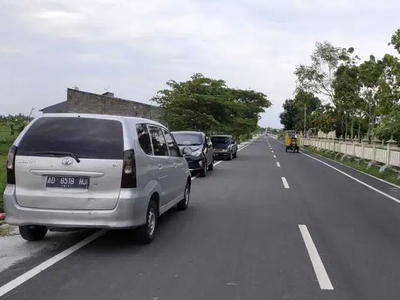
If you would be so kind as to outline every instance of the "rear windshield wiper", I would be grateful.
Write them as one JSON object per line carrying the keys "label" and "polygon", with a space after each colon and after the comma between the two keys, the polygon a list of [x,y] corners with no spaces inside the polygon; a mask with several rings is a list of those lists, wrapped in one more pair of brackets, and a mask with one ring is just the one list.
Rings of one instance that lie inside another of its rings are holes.
{"label": "rear windshield wiper", "polygon": [[42,151],[38,152],[35,152],[35,154],[40,154],[47,155],[45,154],[52,155],[56,155],[69,156],[73,158],[74,158],[79,164],[80,160],[77,155],[71,152],[53,151]]}

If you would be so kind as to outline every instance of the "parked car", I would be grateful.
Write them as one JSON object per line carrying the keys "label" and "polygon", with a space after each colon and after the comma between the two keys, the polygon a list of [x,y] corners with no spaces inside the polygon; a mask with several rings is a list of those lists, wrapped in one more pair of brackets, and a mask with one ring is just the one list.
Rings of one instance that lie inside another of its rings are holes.
{"label": "parked car", "polygon": [[232,137],[231,135],[213,135],[211,138],[212,143],[214,148],[214,157],[217,158],[224,158],[230,160],[237,157],[238,147],[237,143],[236,142]]}
{"label": "parked car", "polygon": [[4,204],[7,223],[19,226],[20,235],[26,240],[33,241],[42,239],[49,229],[53,230],[69,228],[105,228],[118,229],[137,228],[139,241],[146,244],[153,240],[157,224],[157,217],[176,205],[179,210],[184,210],[188,207],[190,194],[191,178],[187,163],[169,130],[161,124],[148,119],[118,116],[74,114],[45,114],[31,122],[17,138],[10,150],[7,163],[7,184],[4,194]]}
{"label": "parked car", "polygon": [[207,171],[213,170],[214,162],[214,150],[210,138],[206,134],[202,132],[190,131],[174,131],[172,133],[176,140],[180,149],[184,155],[188,163],[191,172],[200,172],[200,176],[204,177],[207,175]]}

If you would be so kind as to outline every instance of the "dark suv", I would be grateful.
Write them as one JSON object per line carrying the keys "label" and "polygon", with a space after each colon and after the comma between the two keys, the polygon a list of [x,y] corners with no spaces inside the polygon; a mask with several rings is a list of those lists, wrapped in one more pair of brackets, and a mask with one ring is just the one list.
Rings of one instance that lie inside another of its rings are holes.
{"label": "dark suv", "polygon": [[214,151],[214,157],[217,158],[224,158],[230,160],[237,157],[238,146],[236,142],[232,137],[231,135],[213,135],[211,138],[212,143],[215,150]]}
{"label": "dark suv", "polygon": [[190,131],[176,131],[171,133],[174,137],[182,154],[184,155],[189,165],[190,172],[199,172],[202,177],[206,176],[208,170],[213,170],[214,160],[214,151],[213,146],[210,139],[206,134],[202,132]]}

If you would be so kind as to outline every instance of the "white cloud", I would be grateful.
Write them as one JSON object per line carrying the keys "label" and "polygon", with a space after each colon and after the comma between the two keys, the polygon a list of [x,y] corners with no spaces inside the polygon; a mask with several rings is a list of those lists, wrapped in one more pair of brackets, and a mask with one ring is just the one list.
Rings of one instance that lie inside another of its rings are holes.
{"label": "white cloud", "polygon": [[3,97],[10,102],[0,105],[0,114],[26,112],[31,102],[40,107],[65,100],[65,87],[76,85],[85,90],[102,93],[104,87],[109,87],[118,96],[147,102],[170,79],[185,80],[194,73],[201,72],[206,76],[225,79],[229,85],[242,88],[254,88],[267,94],[275,104],[263,116],[262,125],[279,126],[278,116],[284,99],[291,97],[295,86],[294,67],[302,63],[307,63],[316,41],[330,40],[334,45],[346,47],[353,46],[358,54],[366,59],[372,53],[379,56],[391,51],[386,42],[397,28],[397,13],[400,3],[394,0],[377,1],[337,0],[285,0],[281,1],[263,0],[162,0],[2,0],[0,6],[0,35],[5,36],[0,42],[0,85]]}

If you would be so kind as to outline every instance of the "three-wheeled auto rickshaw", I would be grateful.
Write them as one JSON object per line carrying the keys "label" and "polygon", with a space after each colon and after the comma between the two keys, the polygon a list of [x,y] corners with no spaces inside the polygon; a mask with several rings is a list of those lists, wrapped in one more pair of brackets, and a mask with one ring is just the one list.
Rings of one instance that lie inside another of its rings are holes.
{"label": "three-wheeled auto rickshaw", "polygon": [[295,152],[299,153],[300,145],[300,138],[298,138],[296,131],[292,130],[290,130],[285,132],[285,151],[288,152],[288,150],[292,150],[290,151]]}

